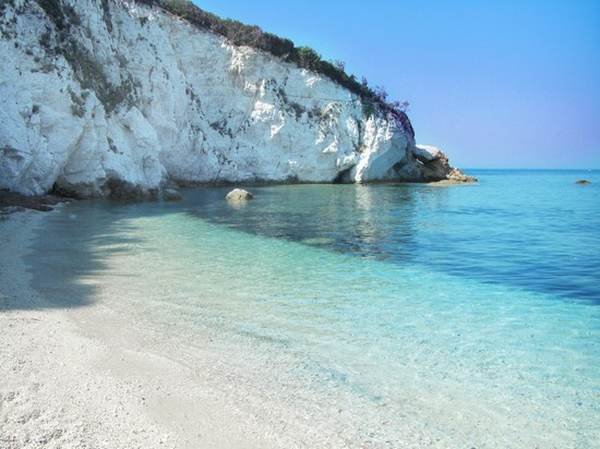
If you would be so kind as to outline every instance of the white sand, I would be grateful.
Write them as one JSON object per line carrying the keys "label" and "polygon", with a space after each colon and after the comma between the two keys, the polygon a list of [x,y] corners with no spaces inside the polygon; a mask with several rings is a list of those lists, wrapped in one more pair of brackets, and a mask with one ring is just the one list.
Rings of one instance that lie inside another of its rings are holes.
{"label": "white sand", "polygon": [[[278,447],[277,439],[266,429],[259,430],[249,417],[240,416],[214,392],[197,380],[192,369],[159,355],[137,352],[135,340],[118,344],[83,334],[73,319],[73,312],[48,307],[43,298],[30,287],[30,275],[23,260],[33,228],[44,220],[44,214],[35,212],[21,212],[0,221],[0,449],[43,448],[255,448]],[[94,318],[94,306],[77,310],[77,320],[81,322]],[[109,322],[96,322],[92,327],[111,326]],[[109,327],[96,334],[110,333]]]}
{"label": "white sand", "polygon": [[[64,309],[55,307],[33,288],[25,256],[44,257],[31,249],[36,227],[42,227],[50,213],[26,211],[0,218],[0,449],[61,448],[109,448],[113,449],[154,448],[249,448],[338,448],[413,447],[386,440],[388,426],[382,416],[365,417],[356,407],[358,403],[336,390],[329,390],[317,395],[287,372],[289,367],[277,369],[276,354],[261,362],[240,347],[219,345],[216,336],[194,337],[191,345],[169,342],[169,336],[139,321],[134,310],[113,310],[105,304],[106,296],[114,297],[122,280],[117,277],[101,287],[93,303],[80,307]],[[431,441],[416,433],[406,440]],[[373,436],[376,429],[381,439],[375,443]]]}
{"label": "white sand", "polygon": [[[473,424],[452,413],[442,400],[427,397],[413,404],[405,402],[373,408],[372,401],[315,378],[296,377],[287,358],[274,351],[256,355],[242,343],[219,342],[219,329],[216,334],[165,332],[157,323],[145,322],[142,313],[120,298],[135,287],[119,267],[96,277],[89,273],[77,277],[77,283],[96,283],[93,301],[81,307],[55,308],[33,287],[25,256],[44,257],[30,248],[37,226],[43,227],[50,214],[24,211],[0,220],[0,449],[73,448],[150,449],[154,448],[211,449],[324,448],[399,449],[471,447],[499,449],[545,447],[576,448],[591,447],[584,444],[574,445],[570,433],[546,435],[520,431],[509,434],[503,430],[514,424],[516,429],[525,429],[528,415],[507,422],[501,413],[480,416]],[[421,420],[414,410],[429,406],[429,419]],[[459,410],[470,410],[474,404],[467,399],[460,406]]]}

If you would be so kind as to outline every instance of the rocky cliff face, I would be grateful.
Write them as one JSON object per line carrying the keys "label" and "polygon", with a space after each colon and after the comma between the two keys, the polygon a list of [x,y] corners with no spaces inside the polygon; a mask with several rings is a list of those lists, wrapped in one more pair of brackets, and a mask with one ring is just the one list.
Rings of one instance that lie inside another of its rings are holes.
{"label": "rocky cliff face", "polygon": [[380,111],[367,115],[358,97],[327,78],[285,62],[275,56],[247,47],[238,47],[156,7],[133,1],[115,0],[0,0],[0,187],[26,194],[41,194],[54,189],[80,197],[141,194],[157,191],[169,181],[193,183],[268,181],[281,182],[362,182],[392,180],[426,181],[448,178],[452,170],[443,154],[416,148],[411,128]]}

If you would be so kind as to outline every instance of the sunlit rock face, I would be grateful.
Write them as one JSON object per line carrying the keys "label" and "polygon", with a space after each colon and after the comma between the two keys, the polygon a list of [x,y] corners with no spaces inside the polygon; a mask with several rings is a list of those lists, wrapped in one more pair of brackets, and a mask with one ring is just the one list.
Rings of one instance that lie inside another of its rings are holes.
{"label": "sunlit rock face", "polygon": [[[412,132],[384,113],[366,115],[357,96],[326,78],[249,47],[235,47],[222,38],[202,30],[164,11],[131,1],[111,0],[3,0],[0,4],[0,187],[31,195],[55,190],[74,196],[136,196],[158,192],[167,182],[194,183],[269,181],[278,182],[363,182],[400,180],[423,181],[434,179],[419,159]],[[434,173],[434,178],[444,177],[448,173]]]}

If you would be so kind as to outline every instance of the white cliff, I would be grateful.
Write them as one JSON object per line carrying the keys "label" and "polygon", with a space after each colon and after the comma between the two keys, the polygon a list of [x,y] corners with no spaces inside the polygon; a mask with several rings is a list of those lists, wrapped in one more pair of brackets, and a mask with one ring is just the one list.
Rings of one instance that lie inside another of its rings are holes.
{"label": "white cliff", "polygon": [[79,197],[140,194],[156,191],[168,182],[193,183],[268,181],[281,182],[363,182],[393,180],[427,181],[447,178],[452,171],[444,154],[419,149],[409,128],[382,112],[366,115],[358,96],[325,77],[250,47],[238,47],[173,15],[141,3],[121,0],[0,0],[0,188],[31,195],[56,190]]}

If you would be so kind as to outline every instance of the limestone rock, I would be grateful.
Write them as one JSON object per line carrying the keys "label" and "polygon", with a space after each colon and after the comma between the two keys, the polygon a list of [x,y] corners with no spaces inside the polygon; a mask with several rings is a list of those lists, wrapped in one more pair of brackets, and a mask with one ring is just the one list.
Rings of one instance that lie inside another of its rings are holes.
{"label": "limestone rock", "polygon": [[412,150],[415,157],[423,163],[431,162],[439,159],[446,158],[445,154],[438,148],[433,146],[425,145],[415,145]]}
{"label": "limestone rock", "polygon": [[53,189],[77,197],[154,197],[169,180],[184,184],[224,182],[237,183],[260,181],[283,182],[364,182],[390,180],[424,181],[445,177],[451,170],[446,158],[432,151],[415,151],[413,127],[380,110],[366,114],[358,96],[323,75],[306,70],[260,50],[236,45],[144,2],[81,0],[53,0],[57,7],[47,12],[47,2],[16,0],[1,4],[0,30],[0,96],[0,187],[28,195],[40,195]]}
{"label": "limestone rock", "polygon": [[254,195],[249,192],[245,190],[236,188],[227,194],[226,199],[228,201],[237,202],[242,201],[246,201],[254,199]]}
{"label": "limestone rock", "polygon": [[162,194],[162,197],[164,201],[171,202],[175,202],[182,201],[183,199],[183,195],[177,190],[169,188],[170,189],[165,189]]}
{"label": "limestone rock", "polygon": [[421,165],[421,181],[430,182],[438,182],[446,185],[476,182],[476,178],[466,175],[458,169],[451,166],[447,156],[442,150],[434,146],[422,145],[416,145],[411,148],[411,154]]}
{"label": "limestone rock", "polygon": [[453,168],[447,177],[448,180],[452,182],[460,184],[461,183],[471,183],[478,182],[478,178],[464,174],[462,171],[456,168]]}

